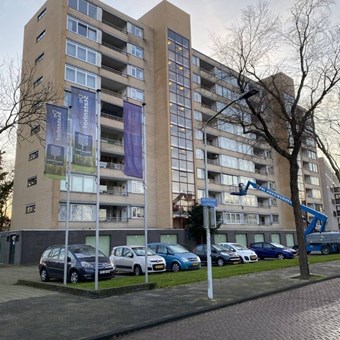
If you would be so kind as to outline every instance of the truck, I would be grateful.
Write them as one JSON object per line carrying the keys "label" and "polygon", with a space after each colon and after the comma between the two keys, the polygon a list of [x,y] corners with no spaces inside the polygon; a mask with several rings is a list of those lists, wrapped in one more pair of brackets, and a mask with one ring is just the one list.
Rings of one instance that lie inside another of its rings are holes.
{"label": "truck", "polygon": [[[300,209],[313,217],[310,221],[306,220],[307,224],[304,233],[304,238],[306,245],[306,250],[308,254],[313,251],[321,252],[322,254],[327,255],[331,253],[338,253],[340,250],[340,232],[334,231],[327,232],[326,229],[328,217],[324,214],[303,204],[300,204]],[[229,194],[242,196],[247,195],[249,187],[259,190],[284,202],[292,206],[292,202],[291,199],[267,187],[263,186],[249,180],[245,186],[244,183],[239,183],[239,192],[232,192]]]}

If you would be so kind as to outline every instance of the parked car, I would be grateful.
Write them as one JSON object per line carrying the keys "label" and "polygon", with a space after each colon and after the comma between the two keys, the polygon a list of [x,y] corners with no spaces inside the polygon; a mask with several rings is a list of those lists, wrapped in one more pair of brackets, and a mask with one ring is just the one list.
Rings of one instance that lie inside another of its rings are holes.
{"label": "parked car", "polygon": [[[238,255],[233,251],[227,249],[217,244],[213,245],[211,245],[211,256],[212,264],[215,264],[219,266],[222,266],[226,264],[230,264],[239,263],[240,261],[240,256]],[[205,244],[200,244],[195,247],[194,252],[195,254],[199,256],[202,262],[203,263],[207,263],[207,245]]]}
{"label": "parked car", "polygon": [[256,262],[258,261],[258,257],[256,253],[248,248],[238,243],[232,243],[226,242],[228,243],[218,243],[218,245],[220,245],[227,249],[232,251],[236,253],[236,254],[240,256],[241,263],[249,263]]}
{"label": "parked car", "polygon": [[[93,280],[95,277],[95,269],[96,249],[90,245],[80,244],[68,245],[67,266],[67,279],[72,283],[76,283],[81,280]],[[50,278],[63,279],[64,277],[64,271],[65,249],[65,245],[51,245],[42,253],[39,265],[39,273],[42,282],[47,282]],[[98,279],[109,279],[114,277],[114,268],[109,258],[98,250]]]}
{"label": "parked car", "polygon": [[197,269],[201,268],[201,262],[199,257],[186,249],[182,246],[178,244],[158,243],[151,243],[147,246],[156,253],[164,258],[166,262],[166,268],[171,271],[176,272],[182,270]]}
{"label": "parked car", "polygon": [[259,259],[269,258],[286,259],[290,259],[294,258],[297,254],[297,251],[291,248],[284,246],[280,244],[268,242],[256,242],[251,244],[250,244],[249,248],[254,251],[255,251],[258,256]]}
{"label": "parked car", "polygon": [[[141,274],[145,273],[145,246],[118,246],[113,248],[111,253],[110,260],[114,265],[117,272],[128,272],[133,273],[137,276]],[[165,259],[155,253],[150,249],[148,249],[147,254],[148,269],[148,273],[162,272],[166,271],[166,266]]]}

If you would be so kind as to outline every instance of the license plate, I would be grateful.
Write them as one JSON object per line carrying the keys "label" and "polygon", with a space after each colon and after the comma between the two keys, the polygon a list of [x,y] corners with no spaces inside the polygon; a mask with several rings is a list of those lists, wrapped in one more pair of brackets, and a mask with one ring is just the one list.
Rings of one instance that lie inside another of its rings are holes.
{"label": "license plate", "polygon": [[154,268],[157,269],[164,269],[164,265],[155,265]]}
{"label": "license plate", "polygon": [[198,266],[198,262],[193,262],[192,266],[193,265],[194,266]]}
{"label": "license plate", "polygon": [[100,273],[98,274],[109,274],[110,272],[110,270],[103,270],[98,272]]}

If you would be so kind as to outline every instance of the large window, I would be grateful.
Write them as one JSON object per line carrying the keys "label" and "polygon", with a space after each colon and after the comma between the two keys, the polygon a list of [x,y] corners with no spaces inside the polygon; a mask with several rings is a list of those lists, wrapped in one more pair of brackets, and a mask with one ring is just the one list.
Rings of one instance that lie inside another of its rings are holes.
{"label": "large window", "polygon": [[131,207],[131,218],[143,218],[144,216],[144,208],[142,207]]}
{"label": "large window", "polygon": [[139,101],[144,102],[144,91],[142,90],[130,87],[128,87],[127,90],[128,97]]}
{"label": "large window", "polygon": [[97,65],[97,59],[98,61],[97,53],[96,51],[89,48],[83,45],[68,40],[66,43],[66,54],[70,56],[81,60],[94,65]]}
{"label": "large window", "polygon": [[143,48],[137,46],[129,43],[127,45],[127,53],[135,56],[142,59],[144,58],[144,52]]}
{"label": "large window", "polygon": [[90,3],[84,0],[68,0],[68,6],[91,17],[95,19],[97,19],[97,7]]}
{"label": "large window", "polygon": [[[96,207],[95,205],[85,204],[81,204],[73,203],[71,204],[70,205],[70,216],[69,220],[72,221],[95,221],[95,217]],[[66,203],[60,203],[59,218],[60,221],[66,221]]]}
{"label": "large window", "polygon": [[79,84],[85,86],[95,89],[97,88],[96,83],[97,78],[95,74],[90,73],[84,70],[83,70],[69,65],[65,65],[65,79],[73,83]]}
{"label": "large window", "polygon": [[129,22],[127,24],[127,29],[128,33],[130,33],[138,37],[143,38],[143,29]]}
{"label": "large window", "polygon": [[78,21],[78,20],[68,16],[67,29],[77,34],[85,37],[91,40],[96,41],[98,40],[98,33],[97,29],[85,23]]}
{"label": "large window", "polygon": [[144,80],[144,70],[132,65],[128,65],[127,70],[128,75],[129,75],[138,79],[143,80]]}
{"label": "large window", "polygon": [[[95,181],[95,177],[93,176],[89,176],[81,175],[71,174],[71,185],[70,190],[76,192],[81,192],[94,193],[96,192]],[[64,191],[67,190],[66,184],[67,180],[61,180],[60,183],[60,190]]]}

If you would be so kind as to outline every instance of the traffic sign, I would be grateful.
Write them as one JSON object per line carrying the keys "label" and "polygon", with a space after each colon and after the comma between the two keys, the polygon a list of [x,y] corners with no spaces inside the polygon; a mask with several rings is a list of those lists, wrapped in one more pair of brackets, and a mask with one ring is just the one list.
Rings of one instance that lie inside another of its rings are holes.
{"label": "traffic sign", "polygon": [[217,200],[213,198],[201,198],[201,205],[204,206],[213,207],[217,207]]}

